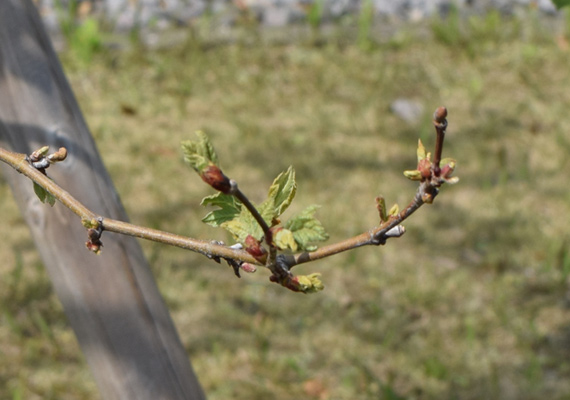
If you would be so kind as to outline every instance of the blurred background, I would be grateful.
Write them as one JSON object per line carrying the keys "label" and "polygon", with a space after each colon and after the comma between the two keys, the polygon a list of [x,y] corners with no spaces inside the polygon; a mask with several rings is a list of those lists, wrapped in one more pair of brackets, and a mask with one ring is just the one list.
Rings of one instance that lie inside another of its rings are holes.
{"label": "blurred background", "polygon": [[[86,118],[132,222],[193,237],[231,241],[225,232],[208,227],[199,220],[209,211],[198,204],[212,192],[182,160],[180,144],[200,129],[210,134],[225,172],[255,201],[262,201],[274,177],[292,164],[297,171],[298,193],[288,216],[313,203],[323,205],[317,214],[334,242],[365,231],[379,222],[374,199],[380,194],[402,208],[413,198],[417,184],[404,178],[402,170],[415,168],[417,139],[433,150],[435,134],[431,121],[433,110],[443,104],[449,111],[444,157],[456,158],[458,185],[444,186],[433,205],[423,207],[405,223],[407,234],[380,247],[364,248],[297,268],[296,274],[322,273],[325,291],[303,296],[271,283],[265,270],[236,279],[231,268],[182,250],[146,242],[142,244],[198,376],[210,399],[566,399],[570,397],[570,301],[568,282],[570,271],[570,192],[568,188],[570,167],[570,11],[557,11],[548,1],[280,1],[110,1],[58,2],[45,0],[37,2]],[[0,397],[8,399],[98,399],[98,393],[6,183],[0,179],[2,229],[0,277]]]}

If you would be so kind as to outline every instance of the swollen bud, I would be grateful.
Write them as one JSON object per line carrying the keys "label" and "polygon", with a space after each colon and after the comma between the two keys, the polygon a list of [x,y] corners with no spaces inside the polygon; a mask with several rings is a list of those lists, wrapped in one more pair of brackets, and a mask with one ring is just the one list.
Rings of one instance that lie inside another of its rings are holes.
{"label": "swollen bud", "polygon": [[[387,211],[385,200],[383,196],[378,196],[377,198],[376,196],[377,209],[379,213],[380,219],[383,222],[387,221],[387,215],[386,211]],[[416,172],[414,171],[404,171],[404,175],[406,175],[406,172]]]}
{"label": "swollen bud", "polygon": [[445,122],[447,115],[447,110],[445,107],[441,106],[435,110],[433,117],[434,121],[438,123],[439,124],[441,124]]}
{"label": "swollen bud", "polygon": [[100,239],[102,231],[99,229],[89,228],[87,231],[89,240],[85,243],[87,248],[91,251],[98,255],[101,251],[101,247],[103,247],[103,245]]}
{"label": "swollen bud", "polygon": [[411,180],[416,181],[421,181],[422,177],[422,175],[420,171],[418,170],[405,170],[404,173],[405,177]]}
{"label": "swollen bud", "polygon": [[209,164],[209,165],[200,171],[200,176],[204,182],[205,182],[215,189],[225,194],[229,194],[232,190],[232,186],[229,178],[222,173],[221,169],[217,166],[213,164]]}
{"label": "swollen bud", "polygon": [[49,146],[43,146],[43,147],[39,149],[34,151],[30,156],[29,158],[31,162],[37,162],[41,160],[41,159],[45,157],[49,150]]}
{"label": "swollen bud", "polygon": [[256,239],[251,235],[248,235],[245,240],[245,250],[257,260],[263,263],[265,263],[267,256],[267,250],[262,246],[260,241]]}
{"label": "swollen bud", "polygon": [[255,265],[253,264],[243,262],[239,267],[242,271],[249,273],[255,273],[257,269]]}
{"label": "swollen bud", "polygon": [[421,179],[422,181],[430,178],[431,176],[431,172],[432,164],[428,157],[424,159],[420,160],[418,163],[418,172],[420,173]]}
{"label": "swollen bud", "polygon": [[59,162],[65,160],[67,156],[67,151],[65,147],[61,147],[58,151],[48,156],[47,155],[47,159],[52,163]]}

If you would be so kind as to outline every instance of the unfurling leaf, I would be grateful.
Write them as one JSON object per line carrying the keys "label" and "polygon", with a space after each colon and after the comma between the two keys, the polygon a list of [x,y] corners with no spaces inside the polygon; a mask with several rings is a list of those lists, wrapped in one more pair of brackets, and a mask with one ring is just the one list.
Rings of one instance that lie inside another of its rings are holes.
{"label": "unfurling leaf", "polygon": [[456,166],[456,162],[455,160],[450,158],[447,158],[442,160],[440,164],[441,166],[441,177],[444,181],[445,182],[449,184],[454,184],[458,182],[460,178],[456,177],[452,177],[451,174],[452,175],[454,171]]}
{"label": "unfurling leaf", "polygon": [[288,275],[284,277],[278,277],[275,275],[270,276],[270,281],[278,283],[287,288],[295,292],[301,292],[306,294],[310,293],[314,293],[323,290],[324,286],[320,279],[321,273],[312,273],[314,274],[296,276]]}
{"label": "unfurling leaf", "polygon": [[311,205],[299,214],[286,222],[284,228],[292,232],[294,239],[298,246],[299,250],[304,250],[311,251],[317,248],[311,243],[328,240],[328,235],[325,230],[320,221],[315,218],[314,215],[319,206],[315,205]]}
{"label": "unfurling leaf", "polygon": [[242,205],[234,196],[224,194],[220,192],[206,197],[202,200],[201,205],[206,206],[216,206],[220,209],[212,211],[205,216],[202,221],[214,227],[218,227],[228,221],[235,219],[240,213]]}
{"label": "unfurling leaf", "polygon": [[55,203],[55,197],[50,193],[42,187],[35,182],[33,182],[33,188],[35,193],[39,199],[42,203],[46,203],[53,207]]}
{"label": "unfurling leaf", "polygon": [[387,212],[385,200],[383,196],[378,196],[377,198],[376,196],[377,207],[381,221],[384,222],[388,219],[387,218],[386,210]]}
{"label": "unfurling leaf", "polygon": [[49,146],[43,146],[43,147],[39,149],[34,151],[29,157],[32,162],[36,162],[40,160],[46,156],[49,151]]}
{"label": "unfurling leaf", "polygon": [[286,229],[280,229],[273,235],[273,241],[276,246],[281,250],[290,249],[293,251],[297,251],[298,247],[297,242],[296,242],[293,234],[290,230]]}
{"label": "unfurling leaf", "polygon": [[418,170],[405,170],[404,173],[405,177],[411,180],[415,181],[419,181],[422,179],[422,175],[420,171]]}
{"label": "unfurling leaf", "polygon": [[250,235],[260,241],[263,237],[263,231],[255,219],[245,207],[242,207],[239,214],[234,219],[223,222],[220,226],[230,232],[237,242],[244,244],[247,237]]}
{"label": "unfurling leaf", "polygon": [[399,211],[399,207],[398,204],[394,204],[391,208],[388,213],[389,216],[394,216],[398,215]]}
{"label": "unfurling leaf", "polygon": [[283,172],[276,177],[269,189],[267,198],[259,207],[259,211],[265,220],[271,222],[274,218],[278,217],[289,207],[295,196],[297,188],[294,169],[290,166],[287,171]]}
{"label": "unfurling leaf", "polygon": [[196,133],[199,139],[198,141],[182,141],[182,147],[184,155],[184,160],[196,171],[200,173],[207,167],[210,165],[214,165],[219,166],[219,163],[217,155],[207,135],[201,131],[197,131]]}
{"label": "unfurling leaf", "polygon": [[304,293],[313,293],[321,291],[325,288],[320,278],[321,274],[319,273],[314,273],[309,275],[302,275],[295,277],[299,285],[300,291]]}
{"label": "unfurling leaf", "polygon": [[427,157],[426,150],[423,144],[419,138],[418,142],[417,155],[418,162],[419,162]]}

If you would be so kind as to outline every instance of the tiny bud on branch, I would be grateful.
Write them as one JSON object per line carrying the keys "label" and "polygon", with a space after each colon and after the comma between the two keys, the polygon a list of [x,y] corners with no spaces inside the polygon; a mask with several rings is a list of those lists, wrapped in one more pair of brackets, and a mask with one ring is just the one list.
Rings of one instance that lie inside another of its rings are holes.
{"label": "tiny bud on branch", "polygon": [[433,121],[436,131],[437,136],[436,141],[436,145],[434,155],[433,165],[434,175],[439,178],[440,174],[440,164],[443,146],[443,143],[447,126],[447,109],[444,107],[438,107],[434,113]]}
{"label": "tiny bud on branch", "polygon": [[60,162],[66,159],[67,155],[67,150],[65,147],[61,147],[58,151],[48,156],[47,157],[50,163]]}
{"label": "tiny bud on branch", "polygon": [[225,194],[231,194],[232,186],[229,178],[223,174],[220,168],[216,165],[210,164],[200,172],[200,176],[204,182],[205,182],[215,189]]}

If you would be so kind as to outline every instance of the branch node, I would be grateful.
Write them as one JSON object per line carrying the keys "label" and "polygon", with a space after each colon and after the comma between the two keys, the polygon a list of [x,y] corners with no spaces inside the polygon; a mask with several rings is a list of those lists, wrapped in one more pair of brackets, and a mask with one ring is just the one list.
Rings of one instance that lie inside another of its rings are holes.
{"label": "branch node", "polygon": [[86,246],[88,249],[96,254],[100,254],[103,244],[100,239],[104,229],[103,224],[103,217],[97,217],[98,226],[94,228],[92,227],[87,229],[88,239]]}
{"label": "branch node", "polygon": [[401,225],[397,225],[386,232],[385,235],[387,238],[394,237],[399,237],[403,235],[406,231],[405,227]]}

